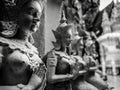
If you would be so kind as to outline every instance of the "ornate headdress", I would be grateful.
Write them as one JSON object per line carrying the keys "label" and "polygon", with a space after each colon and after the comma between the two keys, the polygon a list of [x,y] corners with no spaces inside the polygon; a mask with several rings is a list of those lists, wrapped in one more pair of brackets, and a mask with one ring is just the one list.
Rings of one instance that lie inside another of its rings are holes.
{"label": "ornate headdress", "polygon": [[20,10],[23,6],[25,4],[28,2],[33,1],[37,1],[40,5],[42,9],[43,9],[43,8],[45,4],[46,0],[0,0],[0,13],[1,11],[0,18],[0,31],[1,29],[0,34],[3,35],[5,37],[10,37],[14,36],[14,35],[16,32],[17,26],[18,26],[16,22],[17,22],[17,18],[18,14],[20,11]]}
{"label": "ornate headdress", "polygon": [[67,18],[66,20],[64,12],[63,10],[61,17],[60,23],[55,32],[53,29],[53,34],[54,34],[56,39],[60,39],[60,37],[58,36],[65,34],[65,32],[66,32],[68,28],[72,27],[72,24],[67,24]]}
{"label": "ornate headdress", "polygon": [[62,35],[65,35],[68,29],[73,27],[73,24],[67,24],[66,20],[67,21],[67,19],[65,17],[64,11],[63,10],[61,17],[60,23],[56,30],[54,31],[53,29],[52,31],[56,39],[56,42],[52,41],[54,42],[52,42],[55,48],[59,49],[61,45],[61,42],[60,42]]}

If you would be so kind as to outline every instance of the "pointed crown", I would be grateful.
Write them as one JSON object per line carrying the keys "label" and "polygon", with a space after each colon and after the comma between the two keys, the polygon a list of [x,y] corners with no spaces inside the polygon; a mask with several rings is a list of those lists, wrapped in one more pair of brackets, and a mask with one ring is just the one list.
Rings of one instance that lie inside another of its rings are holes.
{"label": "pointed crown", "polygon": [[60,40],[62,35],[66,34],[66,33],[69,28],[73,28],[73,24],[67,24],[67,19],[66,19],[64,11],[62,11],[61,16],[60,23],[54,32],[54,30],[52,30],[52,31],[54,35],[57,40]]}

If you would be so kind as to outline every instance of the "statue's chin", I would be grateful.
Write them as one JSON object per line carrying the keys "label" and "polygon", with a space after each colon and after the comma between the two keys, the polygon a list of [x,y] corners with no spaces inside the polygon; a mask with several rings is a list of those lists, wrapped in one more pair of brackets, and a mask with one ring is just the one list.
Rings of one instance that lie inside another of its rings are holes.
{"label": "statue's chin", "polygon": [[36,32],[38,30],[38,26],[36,24],[35,26],[31,26],[30,31],[32,32]]}
{"label": "statue's chin", "polygon": [[34,33],[35,32],[39,29],[33,28],[29,30]]}

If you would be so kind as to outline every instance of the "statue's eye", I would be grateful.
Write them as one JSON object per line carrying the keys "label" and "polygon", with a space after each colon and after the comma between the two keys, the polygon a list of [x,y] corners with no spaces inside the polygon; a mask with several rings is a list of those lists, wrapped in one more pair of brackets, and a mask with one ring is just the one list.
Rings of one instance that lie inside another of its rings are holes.
{"label": "statue's eye", "polygon": [[35,11],[34,8],[28,8],[26,11],[28,14],[33,15]]}
{"label": "statue's eye", "polygon": [[27,9],[25,13],[30,14],[28,15],[36,16],[40,17],[41,16],[41,12],[40,12],[37,10],[31,7]]}

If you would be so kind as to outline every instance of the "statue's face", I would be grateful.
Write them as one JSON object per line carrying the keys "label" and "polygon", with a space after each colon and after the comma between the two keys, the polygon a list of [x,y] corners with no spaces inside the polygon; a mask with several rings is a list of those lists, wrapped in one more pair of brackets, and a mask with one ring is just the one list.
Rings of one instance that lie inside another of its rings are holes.
{"label": "statue's face", "polygon": [[28,30],[32,32],[36,32],[36,30],[38,30],[40,23],[40,18],[42,13],[42,9],[40,5],[37,1],[32,1],[30,2],[25,5],[24,6],[21,10],[18,20],[18,23],[20,27],[20,29],[24,30]]}
{"label": "statue's face", "polygon": [[96,47],[94,42],[91,46],[91,50],[92,52],[96,51]]}
{"label": "statue's face", "polygon": [[66,30],[68,31],[62,35],[62,39],[61,42],[62,40],[62,45],[65,47],[69,46],[71,44],[72,38],[72,28],[68,29],[70,30]]}
{"label": "statue's face", "polygon": [[77,49],[78,51],[82,51],[84,48],[84,43],[82,38],[78,43],[77,45]]}
{"label": "statue's face", "polygon": [[90,51],[89,52],[95,51],[96,49],[96,48],[95,44],[91,38],[88,38],[85,43],[86,49]]}
{"label": "statue's face", "polygon": [[88,37],[85,41],[85,47],[90,47],[92,43],[92,41],[91,37]]}

